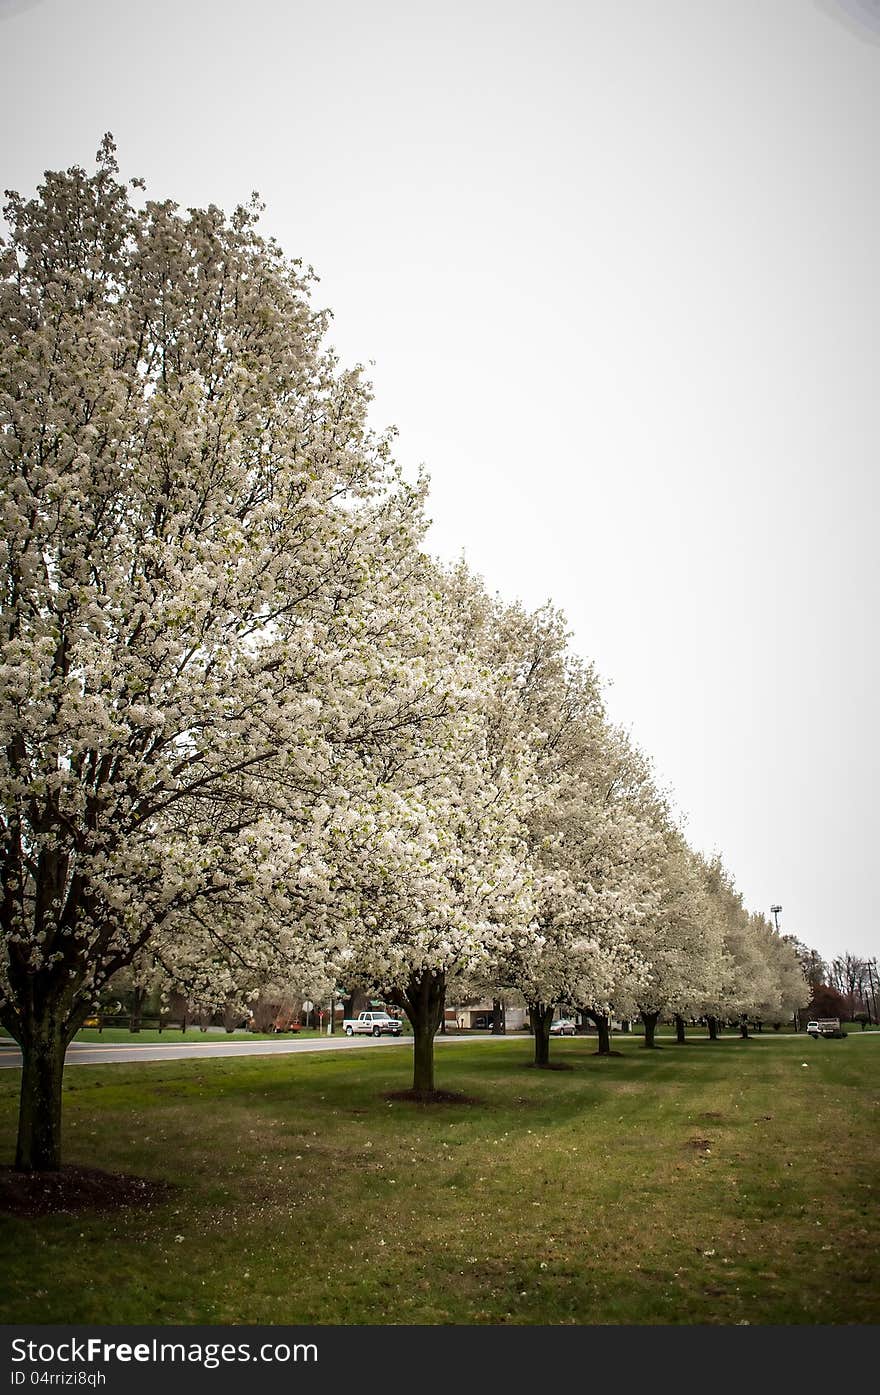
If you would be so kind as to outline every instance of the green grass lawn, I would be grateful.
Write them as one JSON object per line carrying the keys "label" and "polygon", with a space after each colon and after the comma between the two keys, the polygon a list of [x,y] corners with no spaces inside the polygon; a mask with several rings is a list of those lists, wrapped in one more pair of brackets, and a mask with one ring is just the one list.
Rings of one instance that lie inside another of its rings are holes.
{"label": "green grass lawn", "polygon": [[[2,1322],[357,1323],[864,1323],[880,1321],[877,1186],[879,1034],[840,1042],[781,1041],[768,1034],[751,1042],[696,1043],[647,1053],[634,1038],[616,1037],[617,1058],[595,1058],[595,1039],[554,1041],[552,1055],[575,1069],[543,1073],[528,1068],[529,1039],[445,1045],[438,1050],[438,1082],[482,1101],[425,1108],[383,1097],[409,1084],[409,1052],[399,1050],[68,1068],[65,1089],[66,1160],[171,1181],[176,1190],[151,1211],[2,1220]],[[12,1158],[18,1074],[0,1072],[0,1149]]]}

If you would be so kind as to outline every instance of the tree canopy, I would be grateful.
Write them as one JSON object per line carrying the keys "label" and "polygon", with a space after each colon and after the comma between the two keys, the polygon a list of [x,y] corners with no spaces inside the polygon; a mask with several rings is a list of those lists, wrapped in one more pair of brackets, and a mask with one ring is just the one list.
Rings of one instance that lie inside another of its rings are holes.
{"label": "tree canopy", "polygon": [[269,983],[364,984],[408,1012],[416,1035],[414,1088],[434,1089],[432,1048],[449,981],[480,983],[528,1003],[543,1064],[554,1007],[562,1002],[601,1019],[615,1012],[732,1014],[790,1011],[806,993],[796,952],[760,917],[750,917],[728,872],[691,851],[645,756],[608,721],[595,668],[572,651],[564,617],[550,603],[533,613],[491,595],[465,565],[441,566],[424,549],[426,481],[407,482],[391,456],[391,438],[369,427],[369,386],[326,347],[327,314],[312,306],[313,277],[259,232],[260,205],[182,209],[121,180],[112,139],[104,138],[94,171],[49,172],[33,198],[8,195],[9,240],[0,247],[0,487],[3,513],[0,639],[2,930],[0,1021],[21,1044],[24,1063],[17,1166],[57,1167],[61,1148],[61,1074],[67,1045],[116,974],[163,972],[206,1004],[224,1005]]}

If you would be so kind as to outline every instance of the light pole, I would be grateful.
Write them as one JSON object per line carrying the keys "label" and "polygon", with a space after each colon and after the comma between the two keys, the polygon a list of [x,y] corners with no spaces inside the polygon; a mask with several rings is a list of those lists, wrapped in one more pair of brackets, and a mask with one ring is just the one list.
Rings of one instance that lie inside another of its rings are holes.
{"label": "light pole", "polygon": [[[867,960],[866,963],[871,995],[873,1002],[873,1019],[875,1023],[880,1022],[880,1017],[878,1017],[877,998],[877,993],[874,981],[874,972],[876,969],[876,960]],[[871,1015],[869,1004],[869,1020]]]}
{"label": "light pole", "polygon": [[[783,908],[780,904],[775,904],[770,907],[771,913],[774,918],[775,928],[778,936],[779,930],[778,917]],[[799,1018],[797,1008],[793,1013],[793,1023],[796,1034],[799,1030]]]}

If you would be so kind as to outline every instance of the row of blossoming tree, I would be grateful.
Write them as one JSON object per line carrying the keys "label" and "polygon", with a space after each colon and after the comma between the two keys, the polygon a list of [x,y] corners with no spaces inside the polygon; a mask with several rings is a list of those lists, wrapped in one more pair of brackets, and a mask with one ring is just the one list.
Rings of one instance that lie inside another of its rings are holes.
{"label": "row of blossoming tree", "polygon": [[450,984],[520,993],[531,1011],[537,1063],[547,1064],[553,1004],[574,1004],[597,1023],[606,1050],[609,1012],[642,1013],[649,1042],[660,1014],[780,1013],[805,997],[795,958],[762,918],[749,916],[723,867],[690,851],[642,756],[606,718],[595,671],[571,653],[563,618],[549,606],[531,614],[491,596],[465,567],[443,568],[424,553],[426,483],[403,480],[386,438],[368,428],[369,389],[325,347],[326,317],[310,304],[310,275],[259,234],[257,203],[225,213],[148,200],[140,182],[122,183],[109,136],[94,171],[48,172],[35,197],[7,196],[8,239],[0,248],[0,453],[2,460],[2,942],[0,1020],[24,1054],[16,1166],[42,1171],[61,1165],[61,1079],[66,1047],[120,970],[150,962],[205,1004],[226,1004],[272,978],[316,985],[364,983],[406,1011],[414,1031],[414,1089],[433,1091],[433,1041]]}

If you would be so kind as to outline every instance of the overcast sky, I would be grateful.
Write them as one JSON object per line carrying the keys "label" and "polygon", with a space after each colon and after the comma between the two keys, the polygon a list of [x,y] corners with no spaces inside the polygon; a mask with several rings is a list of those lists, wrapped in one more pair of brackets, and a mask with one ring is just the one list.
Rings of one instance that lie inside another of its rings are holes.
{"label": "overcast sky", "polygon": [[880,185],[880,2],[876,0],[430,0],[183,0],[0,0],[0,174],[4,186],[31,192],[44,168],[90,163],[103,132],[115,133],[123,174],[144,176],[153,196],[230,206],[258,189],[266,202],[265,229],[321,275],[316,300],[334,311],[332,338],[345,361],[374,361],[375,425],[398,424],[400,460],[431,470],[432,550],[449,559],[462,552],[492,588],[536,606],[549,597],[569,615],[575,644],[609,680],[609,711],[653,758],[697,848],[721,851],[751,910],[782,903],[781,926],[830,956],[846,949],[877,954],[878,797],[877,689]]}

